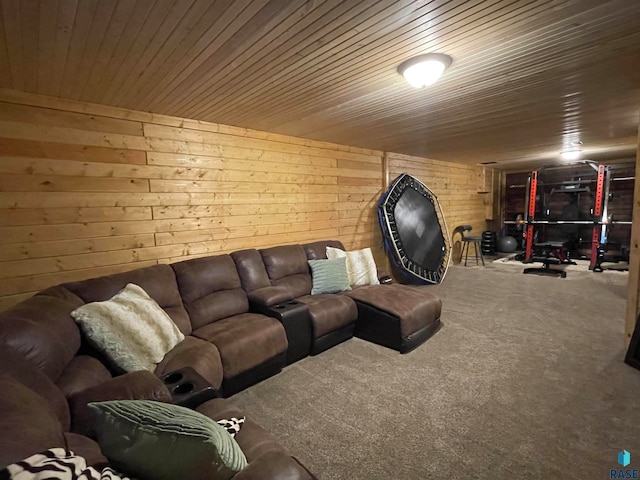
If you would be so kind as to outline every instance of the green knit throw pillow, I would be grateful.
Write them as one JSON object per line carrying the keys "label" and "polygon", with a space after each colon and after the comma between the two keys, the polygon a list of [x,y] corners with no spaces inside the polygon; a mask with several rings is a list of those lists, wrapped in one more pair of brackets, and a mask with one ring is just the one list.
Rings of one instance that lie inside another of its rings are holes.
{"label": "green knit throw pillow", "polygon": [[147,479],[162,480],[194,480],[198,479],[227,480],[247,466],[246,458],[234,438],[221,426],[213,420],[193,410],[170,404],[145,400],[115,400],[88,404],[97,414],[95,429],[101,450],[113,465],[125,473]]}

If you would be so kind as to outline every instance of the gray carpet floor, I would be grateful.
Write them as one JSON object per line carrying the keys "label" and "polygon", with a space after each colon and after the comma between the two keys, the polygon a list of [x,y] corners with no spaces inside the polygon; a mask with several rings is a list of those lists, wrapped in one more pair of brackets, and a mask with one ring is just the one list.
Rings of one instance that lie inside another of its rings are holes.
{"label": "gray carpet floor", "polygon": [[623,330],[627,274],[616,272],[571,272],[566,279],[521,274],[521,269],[503,268],[490,264],[486,267],[451,267],[443,284],[431,287],[443,300],[442,329],[422,346],[406,355],[354,338],[317,356],[293,364],[278,375],[235,395],[232,399],[322,479],[511,479],[605,479],[616,466],[617,452],[625,449],[631,453],[631,468],[640,468],[640,372],[622,363],[625,352]]}

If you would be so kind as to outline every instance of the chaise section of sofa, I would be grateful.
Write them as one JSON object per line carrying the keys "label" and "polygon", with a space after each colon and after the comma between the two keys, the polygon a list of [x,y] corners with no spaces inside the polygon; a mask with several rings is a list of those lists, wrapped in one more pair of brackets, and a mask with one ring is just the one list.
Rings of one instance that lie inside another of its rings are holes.
{"label": "chaise section of sofa", "polygon": [[[359,338],[397,350],[401,353],[407,353],[416,348],[437,332],[441,325],[440,320],[442,305],[440,298],[428,291],[429,286],[415,286],[392,283],[359,286],[339,294],[354,299],[357,306],[357,321],[355,327],[355,335]],[[327,240],[302,245],[308,259],[325,259],[327,246],[344,250],[342,243],[335,240]]]}

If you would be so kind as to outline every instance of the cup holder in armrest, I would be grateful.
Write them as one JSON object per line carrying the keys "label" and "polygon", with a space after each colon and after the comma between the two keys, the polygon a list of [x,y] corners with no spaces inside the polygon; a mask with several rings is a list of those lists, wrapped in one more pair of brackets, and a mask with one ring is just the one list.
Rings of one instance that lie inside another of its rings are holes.
{"label": "cup holder in armrest", "polygon": [[290,308],[291,306],[295,306],[300,304],[301,303],[296,301],[292,300],[291,301],[287,301],[283,303],[278,304],[271,307],[272,308],[279,310]]}
{"label": "cup holder in armrest", "polygon": [[163,378],[164,383],[167,384],[174,384],[178,382],[183,379],[183,374],[178,372],[174,373],[171,373],[167,375]]}
{"label": "cup holder in armrest", "polygon": [[173,388],[173,393],[180,395],[186,394],[194,390],[194,384],[192,383],[182,383]]}
{"label": "cup holder in armrest", "polygon": [[214,387],[196,371],[190,367],[186,366],[167,373],[160,378],[167,387],[171,395],[174,404],[190,408],[194,408],[211,399],[219,396],[218,390]]}

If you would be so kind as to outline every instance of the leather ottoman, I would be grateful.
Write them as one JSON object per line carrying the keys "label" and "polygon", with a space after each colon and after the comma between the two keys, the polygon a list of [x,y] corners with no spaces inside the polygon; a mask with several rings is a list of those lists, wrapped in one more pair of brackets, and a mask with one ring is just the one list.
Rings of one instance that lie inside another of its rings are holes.
{"label": "leather ottoman", "polygon": [[356,302],[358,310],[358,318],[356,323],[355,336],[399,351],[401,353],[407,353],[426,341],[439,329],[442,304],[440,298],[428,292],[429,286],[411,286],[396,284],[374,285],[358,287],[351,291],[343,294],[349,296]]}

